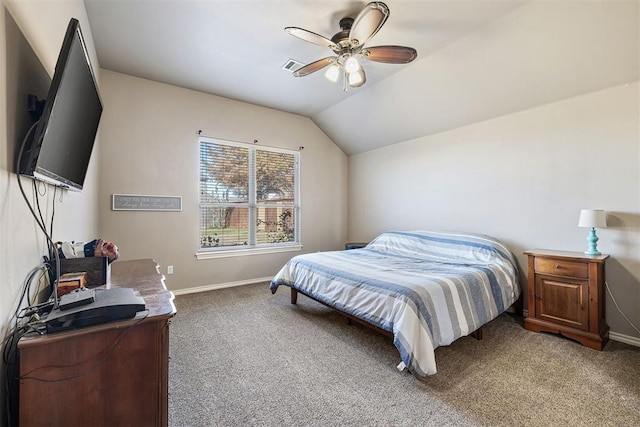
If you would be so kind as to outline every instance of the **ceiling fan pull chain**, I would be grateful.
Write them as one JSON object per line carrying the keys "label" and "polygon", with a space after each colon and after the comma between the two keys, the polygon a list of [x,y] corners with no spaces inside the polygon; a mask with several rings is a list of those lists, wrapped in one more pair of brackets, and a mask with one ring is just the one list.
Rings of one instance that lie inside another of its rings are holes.
{"label": "ceiling fan pull chain", "polygon": [[343,72],[343,90],[346,94],[347,93],[349,88],[348,79],[348,74],[345,68],[344,67],[342,68]]}

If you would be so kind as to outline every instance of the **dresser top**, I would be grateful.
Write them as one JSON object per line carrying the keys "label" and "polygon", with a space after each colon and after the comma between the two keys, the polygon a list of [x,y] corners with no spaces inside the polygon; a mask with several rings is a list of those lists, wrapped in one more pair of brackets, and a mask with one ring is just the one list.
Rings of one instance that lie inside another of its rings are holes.
{"label": "dresser top", "polygon": [[90,326],[42,335],[28,335],[21,338],[18,345],[19,348],[36,345],[43,341],[49,341],[53,342],[75,336],[90,334],[98,331],[116,328],[124,329],[142,322],[154,321],[163,321],[174,316],[176,312],[173,293],[167,290],[164,281],[164,276],[158,272],[159,267],[153,259],[126,260],[118,260],[110,265],[110,281],[105,285],[95,287],[95,289],[124,288],[132,288],[144,299],[147,311],[138,313],[135,318],[97,324]]}
{"label": "dresser top", "polygon": [[172,316],[177,312],[173,303],[174,297],[173,293],[167,290],[164,281],[164,276],[159,273],[159,265],[152,259],[142,259],[140,260],[115,261],[110,265],[111,271],[109,283],[98,288],[133,288],[145,301],[146,306],[149,311],[148,317],[163,316]]}

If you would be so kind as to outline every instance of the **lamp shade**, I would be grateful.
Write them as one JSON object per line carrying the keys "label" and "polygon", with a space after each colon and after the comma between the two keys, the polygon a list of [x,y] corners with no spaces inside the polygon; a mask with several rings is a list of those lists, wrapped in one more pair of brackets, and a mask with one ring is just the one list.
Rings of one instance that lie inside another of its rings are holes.
{"label": "lamp shade", "polygon": [[578,227],[600,228],[606,228],[606,216],[604,210],[600,210],[582,209],[580,215]]}

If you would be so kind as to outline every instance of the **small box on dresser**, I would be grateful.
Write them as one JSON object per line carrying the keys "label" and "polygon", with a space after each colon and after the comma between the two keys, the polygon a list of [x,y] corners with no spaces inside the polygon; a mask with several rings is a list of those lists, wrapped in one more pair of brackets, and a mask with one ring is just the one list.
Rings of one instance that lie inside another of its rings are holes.
{"label": "small box on dresser", "polygon": [[548,332],[560,334],[575,340],[588,347],[598,350],[602,350],[609,338],[609,330],[605,316],[605,262],[610,255],[588,255],[578,252],[543,250],[532,250],[523,252],[528,256],[527,284],[528,288],[528,312],[524,328],[536,332]]}
{"label": "small box on dresser", "polygon": [[61,275],[58,283],[57,290],[57,296],[60,297],[71,292],[76,289],[86,287],[87,283],[87,272],[78,272],[76,273],[66,273]]}

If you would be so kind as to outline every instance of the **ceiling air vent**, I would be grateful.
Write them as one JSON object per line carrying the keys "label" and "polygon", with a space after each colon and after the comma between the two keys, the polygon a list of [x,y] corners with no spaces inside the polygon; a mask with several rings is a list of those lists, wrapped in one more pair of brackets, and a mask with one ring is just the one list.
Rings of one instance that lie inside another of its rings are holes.
{"label": "ceiling air vent", "polygon": [[282,67],[282,69],[283,69],[292,73],[296,71],[304,66],[304,64],[300,62],[293,59],[288,59]]}

